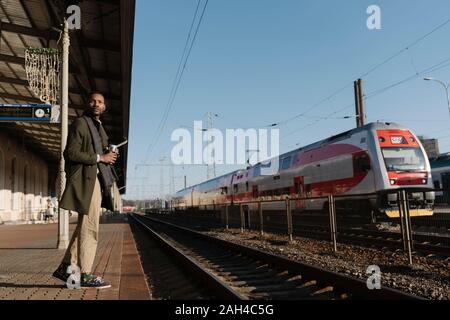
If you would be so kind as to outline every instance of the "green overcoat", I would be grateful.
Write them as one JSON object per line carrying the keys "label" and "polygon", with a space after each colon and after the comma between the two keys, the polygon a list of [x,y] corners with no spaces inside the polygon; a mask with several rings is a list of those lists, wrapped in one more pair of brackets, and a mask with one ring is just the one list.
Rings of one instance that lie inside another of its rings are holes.
{"label": "green overcoat", "polygon": [[[86,120],[82,117],[75,119],[70,127],[66,147],[64,151],[66,179],[66,186],[60,203],[60,207],[69,210],[75,211],[82,215],[88,213],[97,175],[97,155],[95,151],[93,141]],[[99,130],[104,150],[108,145],[108,137],[101,124]]]}

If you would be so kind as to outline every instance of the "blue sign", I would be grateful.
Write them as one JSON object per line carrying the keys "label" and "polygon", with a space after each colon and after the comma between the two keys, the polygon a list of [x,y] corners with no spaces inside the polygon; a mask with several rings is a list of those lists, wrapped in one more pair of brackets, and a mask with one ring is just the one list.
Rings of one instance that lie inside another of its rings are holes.
{"label": "blue sign", "polygon": [[0,104],[0,121],[31,121],[50,122],[52,115],[52,106],[48,104]]}

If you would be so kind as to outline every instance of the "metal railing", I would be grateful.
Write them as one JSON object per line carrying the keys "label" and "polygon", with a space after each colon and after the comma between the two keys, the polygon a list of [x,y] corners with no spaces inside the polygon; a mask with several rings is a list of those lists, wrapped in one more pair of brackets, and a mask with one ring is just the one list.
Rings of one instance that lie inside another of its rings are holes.
{"label": "metal railing", "polygon": [[[193,210],[202,209],[208,211],[211,207],[215,217],[218,209],[226,216],[220,215],[220,221],[225,224],[225,228],[229,229],[231,223],[237,223],[242,233],[246,231],[246,224],[248,229],[258,229],[256,226],[259,226],[259,233],[264,236],[265,228],[264,214],[263,205],[271,203],[284,203],[284,207],[285,217],[281,219],[282,215],[278,215],[283,224],[287,235],[292,242],[295,229],[293,221],[293,203],[321,200],[324,204],[328,218],[327,227],[332,245],[333,252],[337,252],[338,248],[337,244],[340,235],[337,217],[339,216],[336,206],[336,202],[348,199],[353,199],[357,198],[363,200],[380,195],[376,193],[366,193],[368,194],[346,195],[332,195],[312,197],[299,197],[281,196],[269,199],[263,198],[257,200],[243,201],[236,201],[224,203],[206,203],[184,209]],[[398,189],[389,194],[395,194],[396,204],[395,210],[398,210],[398,217],[389,219],[396,222],[400,228],[399,233],[401,240],[402,248],[406,253],[410,264],[414,263],[413,262],[412,256],[414,248],[414,226],[412,222],[410,211],[411,207],[411,202],[417,199],[410,199],[410,195],[416,193],[423,193],[424,191],[408,189]],[[413,217],[414,221],[434,221],[436,217]],[[250,206],[254,209],[256,206],[258,223],[255,223],[250,219],[255,216],[250,213]],[[238,222],[230,216],[230,210],[238,208]],[[442,192],[446,191],[450,193],[450,189],[433,189],[428,191]],[[443,236],[444,241],[450,245],[450,233],[448,237]],[[449,214],[445,216],[445,221],[450,220],[450,204],[448,207]],[[423,203],[426,204],[427,200],[424,193],[423,196]],[[426,237],[426,235],[420,234],[420,238]],[[344,214],[339,217],[344,218]],[[440,220],[436,220],[438,225]],[[323,217],[327,217],[324,213]]]}

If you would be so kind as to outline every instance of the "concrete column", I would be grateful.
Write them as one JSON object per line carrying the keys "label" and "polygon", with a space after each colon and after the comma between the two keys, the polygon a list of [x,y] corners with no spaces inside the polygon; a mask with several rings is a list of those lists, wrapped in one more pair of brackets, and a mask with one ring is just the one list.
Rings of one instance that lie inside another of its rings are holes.
{"label": "concrete column", "polygon": [[[64,190],[66,181],[65,172],[64,170],[65,164],[63,153],[67,143],[68,127],[68,93],[69,71],[69,51],[70,41],[69,37],[68,24],[66,20],[64,20],[64,28],[62,40],[62,44],[63,48],[62,53],[62,67],[61,90],[61,148],[60,152],[59,181],[59,199],[60,201]],[[67,210],[61,209],[58,204],[59,213],[58,211],[58,249],[67,249],[69,242],[69,215]]]}

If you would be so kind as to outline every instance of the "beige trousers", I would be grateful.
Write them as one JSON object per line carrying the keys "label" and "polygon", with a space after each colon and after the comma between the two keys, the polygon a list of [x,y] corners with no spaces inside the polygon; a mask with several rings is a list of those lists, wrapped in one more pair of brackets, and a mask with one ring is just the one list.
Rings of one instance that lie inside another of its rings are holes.
{"label": "beige trousers", "polygon": [[80,267],[82,273],[91,273],[97,248],[100,215],[102,198],[100,184],[97,177],[96,180],[88,214],[78,214],[78,224],[73,234],[67,250],[63,259],[63,263],[71,264],[75,264]]}

